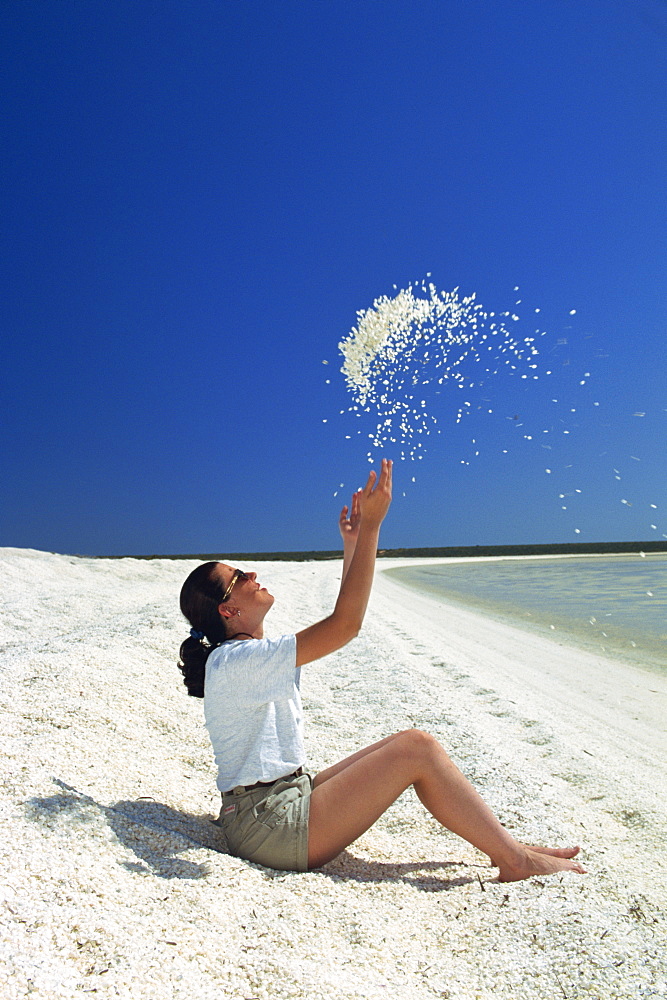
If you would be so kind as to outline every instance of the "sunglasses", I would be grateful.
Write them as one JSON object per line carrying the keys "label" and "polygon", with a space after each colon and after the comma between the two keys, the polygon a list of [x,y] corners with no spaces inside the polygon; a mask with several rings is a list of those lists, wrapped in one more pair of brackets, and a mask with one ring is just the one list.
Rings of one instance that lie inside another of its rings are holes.
{"label": "sunglasses", "polygon": [[248,580],[249,576],[244,572],[239,569],[236,569],[229,584],[224,593],[221,599],[221,603],[227,601],[238,579],[243,581]]}

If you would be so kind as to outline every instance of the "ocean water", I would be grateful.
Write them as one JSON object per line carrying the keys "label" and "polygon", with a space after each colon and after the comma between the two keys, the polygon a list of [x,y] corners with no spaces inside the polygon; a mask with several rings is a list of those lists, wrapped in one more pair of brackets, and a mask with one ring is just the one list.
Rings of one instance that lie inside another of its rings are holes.
{"label": "ocean water", "polygon": [[646,554],[520,559],[427,565],[388,570],[388,574],[401,583],[485,613],[493,618],[543,633],[560,642],[564,641],[635,664],[667,671],[667,554]]}

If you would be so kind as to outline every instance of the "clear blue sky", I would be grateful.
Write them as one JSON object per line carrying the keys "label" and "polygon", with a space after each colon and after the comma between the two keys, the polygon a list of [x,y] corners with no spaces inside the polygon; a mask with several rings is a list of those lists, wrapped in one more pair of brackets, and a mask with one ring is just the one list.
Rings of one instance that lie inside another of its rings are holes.
{"label": "clear blue sky", "polygon": [[[466,426],[456,427],[443,400],[439,435],[421,462],[396,464],[397,495],[382,536],[386,546],[660,539],[667,534],[667,366],[665,362],[665,107],[667,7],[663,0],[437,0],[177,0],[22,0],[2,3],[2,102],[8,111],[2,168],[2,480],[0,544],[90,555],[337,548],[336,520],[342,495],[366,480],[366,442],[350,433],[337,344],[372,300],[430,272],[439,288],[475,292],[488,309],[518,308],[530,333],[536,307],[558,364],[548,385],[494,387],[494,415],[485,417],[481,400]],[[548,452],[513,426],[547,428],[551,395],[572,403],[571,432]],[[564,512],[557,494],[577,489]],[[592,373],[583,389],[575,376]]]}

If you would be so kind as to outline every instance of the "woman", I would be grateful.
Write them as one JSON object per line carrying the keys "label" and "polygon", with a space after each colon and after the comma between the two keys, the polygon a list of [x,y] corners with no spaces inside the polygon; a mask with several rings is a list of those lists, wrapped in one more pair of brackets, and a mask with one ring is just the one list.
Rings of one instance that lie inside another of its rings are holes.
{"label": "woman", "polygon": [[181,593],[181,609],[193,628],[181,648],[181,668],[189,694],[204,698],[206,723],[215,754],[223,806],[218,822],[223,827],[231,853],[271,868],[302,871],[323,866],[364,833],[410,784],[431,814],[442,824],[488,855],[503,882],[566,870],[585,871],[574,859],[580,848],[552,849],[528,846],[516,841],[505,829],[434,738],[420,730],[399,731],[313,776],[304,771],[303,724],[299,688],[301,667],[342,647],[360,632],[371,589],[380,527],[391,502],[392,462],[383,460],[379,479],[372,471],[364,488],[353,496],[351,510],[344,506],[339,520],[344,549],[342,582],[334,610],[327,618],[295,634],[272,640],[264,638],[264,619],[274,600],[252,573],[246,574],[223,563],[203,563],[187,578]]}

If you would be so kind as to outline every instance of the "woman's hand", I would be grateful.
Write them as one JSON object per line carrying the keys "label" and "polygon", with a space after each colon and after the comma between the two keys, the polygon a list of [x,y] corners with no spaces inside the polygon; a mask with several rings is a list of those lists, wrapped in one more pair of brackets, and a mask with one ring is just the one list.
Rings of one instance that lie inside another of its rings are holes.
{"label": "woman's hand", "polygon": [[297,666],[301,666],[339,649],[358,634],[364,618],[372,585],[380,528],[391,502],[392,488],[392,461],[383,459],[379,479],[375,471],[371,472],[365,487],[353,495],[351,512],[348,519],[346,506],[340,514],[339,524],[345,545],[341,586],[333,613],[321,621],[297,633]]}
{"label": "woman's hand", "polygon": [[359,501],[360,524],[365,522],[370,526],[379,527],[389,508],[392,497],[392,461],[383,458],[379,480],[374,470],[371,471],[365,487],[357,494]]}
{"label": "woman's hand", "polygon": [[351,502],[351,509],[346,505],[343,507],[339,518],[339,528],[345,550],[353,549],[356,544],[360,522],[360,506],[359,502],[361,490],[353,494]]}

